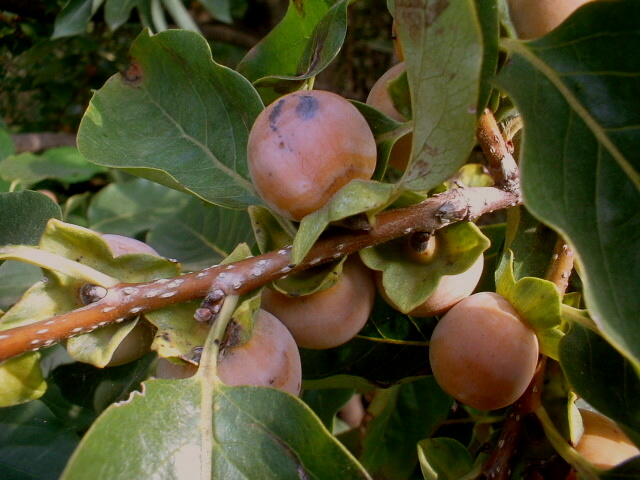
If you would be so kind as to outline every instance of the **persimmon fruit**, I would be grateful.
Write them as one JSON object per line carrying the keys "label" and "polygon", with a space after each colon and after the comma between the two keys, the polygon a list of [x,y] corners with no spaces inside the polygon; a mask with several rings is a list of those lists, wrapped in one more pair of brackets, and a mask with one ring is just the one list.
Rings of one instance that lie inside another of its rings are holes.
{"label": "persimmon fruit", "polygon": [[[369,92],[366,102],[370,106],[374,107],[391,118],[399,122],[406,122],[407,120],[396,108],[393,103],[388,91],[388,86],[389,82],[397,78],[406,70],[405,62],[401,62],[392,67],[379,78]],[[397,139],[392,148],[389,158],[389,165],[400,170],[405,170],[410,159],[413,137],[413,133],[408,133]]]}
{"label": "persimmon fruit", "polygon": [[533,377],[537,365],[539,350],[538,340],[534,332],[520,317],[517,311],[504,297],[492,292],[481,292],[463,299],[448,311],[436,325],[430,341],[429,356],[434,377],[441,387],[459,402],[480,410],[492,410],[505,407],[515,402],[526,389]]}
{"label": "persimmon fruit", "polygon": [[598,468],[609,469],[635,456],[640,455],[640,451],[614,421],[596,412],[585,409],[580,409],[584,431],[575,448],[586,459]]}
{"label": "persimmon fruit", "polygon": [[312,349],[326,349],[341,345],[352,339],[360,331],[367,321],[372,310],[376,291],[375,285],[371,271],[363,264],[357,256],[352,256],[345,261],[341,275],[334,285],[326,289],[307,295],[295,297],[288,296],[271,288],[265,288],[262,295],[262,307],[273,314],[282,321],[291,332],[296,342],[300,347]]}
{"label": "persimmon fruit", "polygon": [[299,221],[305,216],[321,208],[341,188],[354,179],[369,180],[376,168],[376,146],[374,137],[364,117],[348,100],[332,92],[312,90],[290,93],[273,102],[260,113],[251,129],[248,141],[248,165],[253,184],[267,206],[290,220]]}
{"label": "persimmon fruit", "polygon": [[[296,395],[300,393],[302,378],[301,360],[297,345],[287,328],[274,316],[261,308],[258,313],[249,340],[241,344],[235,344],[233,339],[229,340],[220,353],[217,369],[218,377],[226,384],[232,386],[245,385],[268,386]],[[178,379],[192,377],[197,371],[198,366],[188,363],[180,364],[174,363],[167,359],[161,358],[158,362],[156,378]],[[233,331],[233,325],[229,329]]]}
{"label": "persimmon fruit", "polygon": [[545,35],[558,26],[565,20],[578,8],[592,0],[509,0],[509,10],[511,19],[518,35],[522,39],[534,39]]}

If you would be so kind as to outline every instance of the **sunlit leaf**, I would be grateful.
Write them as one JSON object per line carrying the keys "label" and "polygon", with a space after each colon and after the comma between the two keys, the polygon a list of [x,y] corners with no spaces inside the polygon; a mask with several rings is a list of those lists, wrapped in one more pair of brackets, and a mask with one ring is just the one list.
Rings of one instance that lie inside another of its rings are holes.
{"label": "sunlit leaf", "polygon": [[246,158],[246,144],[250,127],[263,106],[257,93],[245,78],[233,71],[214,62],[209,47],[204,38],[194,32],[171,30],[152,36],[146,31],[140,34],[131,48],[132,65],[127,72],[113,76],[94,96],[82,120],[78,135],[78,148],[87,159],[97,164],[125,169],[135,174],[179,190],[190,192],[208,202],[234,208],[260,203],[250,182]]}
{"label": "sunlit leaf", "polygon": [[30,401],[41,397],[46,390],[46,384],[39,366],[39,361],[40,355],[36,353],[29,353],[7,360],[0,365],[0,384],[2,387],[0,390],[0,407],[11,406]]}

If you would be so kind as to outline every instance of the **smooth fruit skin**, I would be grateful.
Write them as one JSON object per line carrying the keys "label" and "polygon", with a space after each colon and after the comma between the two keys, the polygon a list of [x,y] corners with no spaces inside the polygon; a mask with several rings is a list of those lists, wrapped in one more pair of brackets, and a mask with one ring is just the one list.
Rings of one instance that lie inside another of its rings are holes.
{"label": "smooth fruit skin", "polygon": [[250,339],[245,343],[235,347],[225,348],[221,353],[218,365],[218,376],[226,384],[231,386],[244,385],[252,385],[273,387],[295,395],[300,393],[302,378],[301,360],[297,345],[287,328],[272,314],[264,310],[259,310]]}
{"label": "smooth fruit skin", "polygon": [[640,451],[632,442],[612,420],[598,413],[584,409],[580,409],[584,428],[584,432],[575,448],[581,454],[590,462],[599,468],[606,469],[612,468],[617,465],[637,455],[640,455]]}
{"label": "smooth fruit skin", "polygon": [[350,257],[345,262],[341,276],[332,287],[309,295],[298,297],[290,297],[269,288],[263,289],[262,307],[277,316],[289,329],[300,347],[312,349],[323,349],[332,348],[343,344],[350,340],[360,331],[367,321],[372,310],[376,291],[371,271],[356,257]]}
{"label": "smooth fruit skin", "polygon": [[[406,120],[393,104],[387,89],[388,83],[396,78],[406,70],[405,62],[401,62],[392,67],[378,79],[370,91],[366,101],[367,104],[379,110],[391,118],[399,122],[406,122]],[[389,165],[400,170],[404,171],[410,159],[413,133],[408,133],[396,141],[393,146],[389,159]]]}
{"label": "smooth fruit skin", "polygon": [[520,39],[534,39],[545,35],[558,26],[578,8],[584,4],[593,0],[509,0],[509,10],[511,18]]}
{"label": "smooth fruit skin", "polygon": [[443,389],[461,403],[480,410],[492,410],[505,407],[516,401],[526,389],[533,377],[538,359],[539,347],[535,334],[521,319],[508,301],[498,294],[490,292],[481,292],[463,299],[446,313],[436,326],[431,338],[429,355],[432,369],[436,380]]}
{"label": "smooth fruit skin", "polygon": [[248,166],[254,186],[266,204],[282,216],[297,221],[322,207],[342,187],[354,179],[370,180],[375,170],[377,150],[374,137],[365,119],[350,102],[336,94],[324,91],[314,90],[295,92],[284,96],[269,105],[257,118],[251,130],[248,141]]}

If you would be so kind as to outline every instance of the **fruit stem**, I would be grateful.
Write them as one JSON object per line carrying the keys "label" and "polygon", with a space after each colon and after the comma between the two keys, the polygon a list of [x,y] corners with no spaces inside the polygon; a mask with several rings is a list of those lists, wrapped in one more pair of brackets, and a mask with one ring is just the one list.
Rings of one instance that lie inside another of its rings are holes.
{"label": "fruit stem", "polygon": [[546,273],[545,278],[554,283],[561,295],[564,295],[568,287],[571,273],[573,269],[575,255],[573,251],[563,238],[559,237],[556,242],[556,243],[550,264]]}

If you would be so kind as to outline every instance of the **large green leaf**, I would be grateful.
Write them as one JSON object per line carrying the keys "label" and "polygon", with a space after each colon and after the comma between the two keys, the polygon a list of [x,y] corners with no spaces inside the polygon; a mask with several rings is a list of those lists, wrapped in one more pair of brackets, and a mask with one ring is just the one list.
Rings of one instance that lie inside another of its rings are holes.
{"label": "large green leaf", "polygon": [[260,203],[250,182],[246,159],[246,146],[249,130],[262,107],[261,99],[248,81],[235,72],[214,62],[209,47],[204,38],[194,32],[174,30],[152,36],[146,30],[136,39],[131,50],[132,65],[127,72],[113,76],[94,96],[83,118],[78,135],[78,147],[85,157],[94,163],[128,170],[138,175],[180,190],[187,191],[211,203],[235,208]]}
{"label": "large green leaf", "polygon": [[67,460],[78,443],[78,436],[55,417],[50,409],[41,401],[36,401],[13,407],[0,409],[0,478],[6,479],[55,480],[59,478]]}
{"label": "large green leaf", "polygon": [[168,216],[151,229],[147,238],[148,243],[162,255],[169,258],[177,259],[181,264],[184,271],[192,271],[204,268],[219,263],[232,252],[238,244],[252,241],[252,230],[249,216],[245,210],[232,210],[206,204],[195,198],[193,198],[179,210]]}
{"label": "large green leaf", "polygon": [[524,119],[524,140],[520,162],[525,203],[533,214],[560,232],[574,246],[581,265],[581,276],[585,286],[585,300],[593,318],[605,337],[638,366],[640,362],[640,330],[637,325],[640,298],[637,293],[640,277],[640,156],[640,101],[637,93],[640,89],[640,11],[636,0],[625,0],[617,2],[593,2],[578,10],[567,22],[547,36],[532,42],[521,42],[511,39],[503,40],[503,46],[512,58],[498,78],[499,84],[512,96]]}
{"label": "large green leaf", "polygon": [[0,193],[0,245],[37,245],[49,219],[53,218],[60,219],[62,215],[60,208],[47,196],[37,192],[29,191]]}
{"label": "large green leaf", "polygon": [[456,172],[465,163],[474,144],[474,140],[483,56],[483,40],[475,2],[471,0],[462,0],[454,2],[419,0],[395,0],[395,18],[398,24],[398,33],[403,46],[411,95],[414,126],[413,137],[412,159],[401,182],[408,188],[416,190],[427,190],[437,186]]}
{"label": "large green leaf", "polygon": [[139,178],[132,181],[113,183],[100,190],[92,200],[87,213],[90,228],[97,232],[117,234],[133,237],[153,227],[185,206],[193,197],[144,179]]}
{"label": "large green leaf", "polygon": [[[238,478],[283,479],[318,478],[363,479],[370,478],[353,457],[335,440],[309,408],[297,398],[270,388],[213,386],[199,375],[185,380],[148,380],[142,393],[134,393],[130,401],[109,407],[86,434],[71,460],[62,478],[66,480],[91,478],[112,480],[135,478],[201,478],[201,468],[210,468],[210,473],[205,473],[206,478]],[[204,391],[214,387],[210,395]]]}
{"label": "large green leaf", "polygon": [[386,391],[378,391],[373,401],[375,403],[379,396],[386,402],[383,411],[367,424],[366,436],[363,440],[363,451],[359,459],[371,474],[375,474],[376,478],[388,478],[401,479],[410,478],[418,462],[418,456],[415,446],[420,440],[431,435],[449,414],[453,399],[440,388],[432,375],[406,384],[393,387]]}
{"label": "large green leaf", "polygon": [[348,0],[295,0],[290,2],[286,15],[280,23],[245,56],[238,66],[238,71],[255,83],[267,104],[281,95],[301,88],[304,83],[324,69],[337,54],[344,40],[346,32]]}

